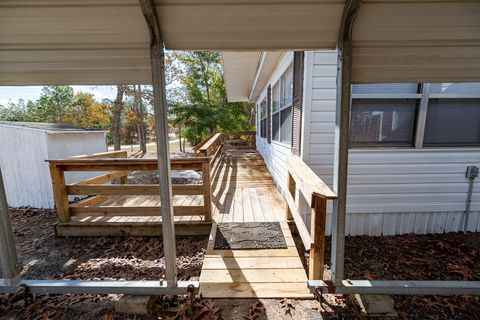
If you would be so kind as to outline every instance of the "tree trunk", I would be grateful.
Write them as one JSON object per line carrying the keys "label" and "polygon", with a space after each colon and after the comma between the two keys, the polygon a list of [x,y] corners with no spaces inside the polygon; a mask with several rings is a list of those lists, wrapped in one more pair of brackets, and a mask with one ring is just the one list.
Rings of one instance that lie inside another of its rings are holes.
{"label": "tree trunk", "polygon": [[179,146],[180,152],[184,152],[186,151],[182,150],[182,137],[181,124],[179,127],[178,134]]}
{"label": "tree trunk", "polygon": [[121,117],[123,110],[124,106],[123,102],[123,98],[125,87],[122,85],[117,85],[117,94],[116,98],[114,102],[114,107],[112,120],[111,127],[111,134],[114,146],[114,150],[121,150]]}
{"label": "tree trunk", "polygon": [[244,103],[243,105],[244,113],[247,114],[247,125],[249,129],[250,130],[255,127],[255,108],[250,107],[249,103]]}
{"label": "tree trunk", "polygon": [[147,153],[147,144],[145,130],[145,122],[143,109],[142,96],[142,89],[139,84],[138,86],[138,90],[135,85],[133,86],[134,90],[133,90],[135,97],[135,106],[137,107],[138,121],[137,126],[138,138],[138,142],[143,155]]}

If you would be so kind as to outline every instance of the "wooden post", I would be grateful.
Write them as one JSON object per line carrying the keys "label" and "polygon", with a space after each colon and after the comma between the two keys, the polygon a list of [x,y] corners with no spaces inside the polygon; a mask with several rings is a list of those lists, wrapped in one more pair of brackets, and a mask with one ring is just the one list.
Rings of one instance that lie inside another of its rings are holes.
{"label": "wooden post", "polygon": [[64,170],[60,167],[52,163],[48,166],[50,167],[50,171],[52,183],[53,191],[55,206],[57,213],[58,219],[60,223],[65,223],[70,221],[70,214],[68,198],[64,173]]}
{"label": "wooden post", "polygon": [[[289,191],[291,195],[294,201],[295,201],[296,189],[296,185],[295,181],[290,173],[291,172],[288,172],[287,179],[287,183],[288,193]],[[288,205],[286,207],[286,217],[285,217],[287,221],[292,220],[293,220],[293,218],[292,214]]]}
{"label": "wooden post", "polygon": [[313,243],[310,250],[309,271],[309,280],[323,280],[324,263],[325,241],[326,212],[326,206],[327,202],[326,199],[318,197],[314,197],[311,212],[311,235]]}
{"label": "wooden post", "polygon": [[205,217],[205,221],[212,221],[212,200],[211,179],[210,164],[209,162],[206,162],[202,163],[202,177],[203,183],[204,197]]}
{"label": "wooden post", "polygon": [[128,184],[128,171],[125,171],[125,175],[121,176],[120,179],[120,184]]}
{"label": "wooden post", "polygon": [[[128,171],[124,171],[125,175],[121,176],[120,179],[120,184],[128,184]],[[127,150],[126,152],[125,150],[123,154],[122,152],[119,156],[119,158],[128,158]]]}

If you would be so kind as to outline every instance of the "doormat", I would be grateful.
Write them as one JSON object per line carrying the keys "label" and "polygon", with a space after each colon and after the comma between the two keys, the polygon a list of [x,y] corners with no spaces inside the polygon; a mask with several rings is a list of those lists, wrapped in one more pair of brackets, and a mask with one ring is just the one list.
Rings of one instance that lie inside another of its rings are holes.
{"label": "doormat", "polygon": [[279,222],[254,222],[250,223],[220,223],[217,225],[216,236],[214,245],[214,249],[286,249],[287,247],[285,239]]}

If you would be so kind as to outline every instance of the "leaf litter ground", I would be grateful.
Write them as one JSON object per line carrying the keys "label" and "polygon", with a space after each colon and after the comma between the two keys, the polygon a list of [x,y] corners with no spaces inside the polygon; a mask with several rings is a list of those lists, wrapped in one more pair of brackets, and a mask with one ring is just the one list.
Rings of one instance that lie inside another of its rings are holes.
{"label": "leaf litter ground", "polygon": [[[23,277],[33,279],[76,279],[149,280],[162,278],[164,270],[163,243],[158,237],[133,237],[55,238],[51,225],[55,222],[55,212],[51,210],[24,208],[11,211],[11,218],[17,245]],[[298,319],[356,319],[361,317],[357,306],[351,304],[341,296],[328,296],[322,306],[316,300],[267,299],[195,299],[191,302],[188,297],[161,297],[157,299],[153,314],[149,316],[128,316],[115,313],[115,302],[119,299],[119,295],[43,295],[25,300],[22,292],[14,295],[0,295],[0,319],[197,319],[257,320]],[[345,269],[347,278],[352,279],[463,280],[480,280],[480,233],[463,234],[449,233],[440,235],[409,235],[382,237],[371,237],[365,236],[347,237]],[[394,296],[395,307],[401,319],[480,319],[480,302],[477,297],[463,296],[444,297],[426,296]],[[177,263],[180,280],[198,280],[207,244],[208,237],[177,237]],[[301,251],[301,240],[297,246],[302,255],[304,264],[308,269],[308,254]],[[327,239],[327,264],[329,257],[329,239]],[[330,275],[327,268],[325,275]]]}

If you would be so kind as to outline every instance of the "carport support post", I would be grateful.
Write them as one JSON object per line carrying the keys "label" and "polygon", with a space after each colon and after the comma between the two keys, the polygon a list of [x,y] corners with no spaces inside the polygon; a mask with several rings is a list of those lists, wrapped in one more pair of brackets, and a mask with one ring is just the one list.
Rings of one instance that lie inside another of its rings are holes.
{"label": "carport support post", "polygon": [[173,288],[177,286],[176,251],[172,197],[172,192],[170,166],[170,157],[168,135],[168,124],[166,94],[164,57],[163,41],[161,37],[160,25],[153,0],[139,0],[142,11],[147,23],[150,33],[150,51],[152,75],[152,81],[154,101],[153,100],[155,123],[158,169],[160,188],[160,192],[162,223],[163,247],[165,258],[165,270],[168,288]]}
{"label": "carport support post", "polygon": [[11,286],[19,283],[20,279],[17,256],[13,234],[10,222],[9,212],[1,170],[0,171],[0,264],[6,286]]}
{"label": "carport support post", "polygon": [[334,158],[334,168],[333,187],[338,197],[334,200],[333,207],[332,234],[332,246],[331,250],[332,272],[331,278],[335,286],[341,286],[344,275],[344,261],[345,241],[347,186],[348,164],[349,132],[351,96],[352,45],[351,40],[352,27],[358,10],[360,5],[360,0],[347,0],[344,9],[337,48],[337,88],[336,111],[335,141]]}

